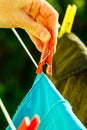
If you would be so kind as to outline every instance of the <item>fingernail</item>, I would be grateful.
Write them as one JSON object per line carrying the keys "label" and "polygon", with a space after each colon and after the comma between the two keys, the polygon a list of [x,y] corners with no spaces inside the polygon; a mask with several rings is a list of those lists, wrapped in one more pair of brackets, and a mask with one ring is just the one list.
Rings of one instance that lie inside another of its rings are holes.
{"label": "fingernail", "polygon": [[44,31],[44,29],[40,34],[40,39],[42,42],[46,42],[50,40],[51,36],[51,35],[48,31]]}

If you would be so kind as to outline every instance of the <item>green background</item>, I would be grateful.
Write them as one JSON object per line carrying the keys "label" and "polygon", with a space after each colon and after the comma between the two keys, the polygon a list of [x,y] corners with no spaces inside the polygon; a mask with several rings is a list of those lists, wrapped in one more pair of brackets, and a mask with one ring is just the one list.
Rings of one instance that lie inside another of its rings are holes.
{"label": "green background", "polygon": [[[34,65],[20,44],[11,30],[12,29],[0,29],[0,98],[1,98],[9,113],[11,117],[13,116],[18,106],[23,98],[29,90],[30,89],[32,85],[36,75],[35,70],[36,72],[36,69]],[[87,45],[87,1],[85,0],[48,0],[48,1],[59,13],[59,23],[61,24],[68,4],[76,4],[77,6],[77,11],[73,25],[72,30],[84,43],[85,44]],[[22,38],[29,50],[38,64],[39,61],[40,53],[38,52],[28,36],[24,30],[18,29],[17,30],[18,32]],[[0,130],[4,130],[8,124],[0,108]]]}

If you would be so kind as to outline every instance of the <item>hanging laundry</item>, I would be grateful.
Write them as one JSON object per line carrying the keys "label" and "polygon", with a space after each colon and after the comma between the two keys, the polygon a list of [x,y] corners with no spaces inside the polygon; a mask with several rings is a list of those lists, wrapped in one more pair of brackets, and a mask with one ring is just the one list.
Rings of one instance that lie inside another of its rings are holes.
{"label": "hanging laundry", "polygon": [[[16,128],[18,129],[18,127],[26,115],[27,116],[31,119],[29,120],[31,120],[35,114],[38,114],[40,118],[40,124],[38,128],[38,130],[86,130],[86,129],[76,116],[74,114],[70,105],[61,95],[56,89],[54,85],[52,83],[46,76],[46,75],[42,73],[43,74],[37,75],[37,76],[31,89],[25,97],[22,102],[18,108],[18,109],[12,120]],[[9,125],[8,128],[5,130],[11,130]]]}

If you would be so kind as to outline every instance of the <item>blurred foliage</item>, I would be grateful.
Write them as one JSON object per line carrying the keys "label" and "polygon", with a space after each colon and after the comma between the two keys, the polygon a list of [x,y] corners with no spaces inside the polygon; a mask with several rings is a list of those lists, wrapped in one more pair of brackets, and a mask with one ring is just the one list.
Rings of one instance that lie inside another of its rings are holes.
{"label": "blurred foliage", "polygon": [[[0,29],[0,96],[6,107],[11,117],[13,116],[18,106],[23,98],[29,90],[30,89],[32,85],[36,75],[35,72],[36,69],[32,62],[23,49],[11,30],[9,29]],[[85,0],[47,0],[59,13],[59,23],[61,24],[68,4],[76,4],[78,9],[77,12],[73,26],[72,31],[73,32],[87,45],[87,8],[86,10],[87,5],[87,1]],[[29,38],[27,34],[23,30],[19,29],[17,29],[18,32],[22,38],[31,53],[37,62],[39,61],[40,54],[36,49],[34,45]],[[2,112],[0,108],[0,126],[1,130],[3,130],[5,129],[7,125],[7,121],[6,121]]]}

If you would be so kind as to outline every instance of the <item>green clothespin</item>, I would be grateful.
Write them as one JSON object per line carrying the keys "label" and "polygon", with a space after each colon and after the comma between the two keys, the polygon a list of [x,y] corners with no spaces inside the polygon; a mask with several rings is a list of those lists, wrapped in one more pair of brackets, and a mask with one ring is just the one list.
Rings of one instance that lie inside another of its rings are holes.
{"label": "green clothespin", "polygon": [[72,5],[68,5],[64,18],[63,23],[62,21],[62,25],[59,32],[58,37],[59,38],[60,38],[64,35],[63,34],[67,32],[68,33],[72,32],[71,31],[71,30],[73,23],[76,12],[77,8],[75,5],[70,6]]}

